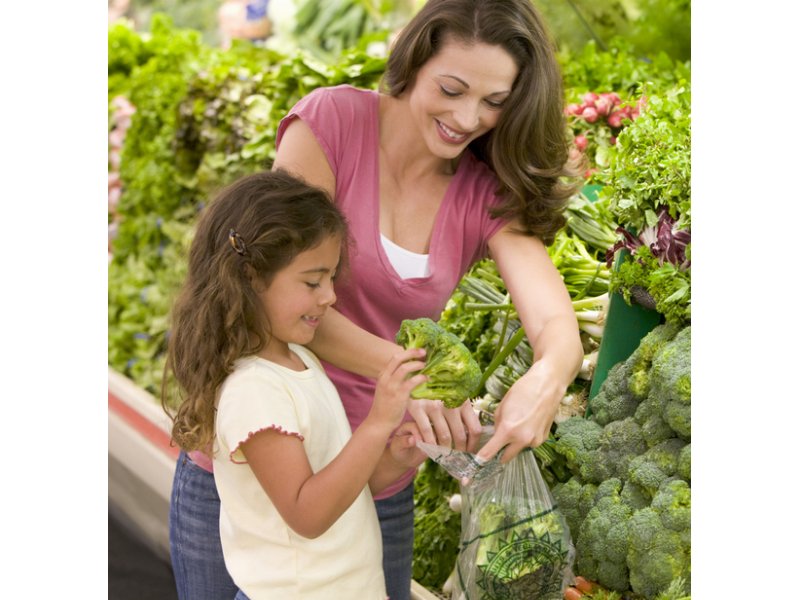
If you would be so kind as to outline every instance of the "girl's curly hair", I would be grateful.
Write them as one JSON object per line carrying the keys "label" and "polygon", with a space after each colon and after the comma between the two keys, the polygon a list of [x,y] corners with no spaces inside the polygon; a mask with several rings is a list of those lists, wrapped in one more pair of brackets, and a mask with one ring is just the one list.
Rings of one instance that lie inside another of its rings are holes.
{"label": "girl's curly hair", "polygon": [[258,353],[267,342],[270,330],[251,280],[256,277],[267,284],[300,253],[313,248],[331,235],[342,238],[341,271],[347,259],[347,221],[325,192],[309,185],[281,170],[274,170],[243,177],[222,191],[201,213],[189,254],[187,277],[173,306],[161,400],[164,408],[173,420],[172,439],[184,450],[209,450],[214,436],[215,403],[218,388],[232,371],[236,359]]}

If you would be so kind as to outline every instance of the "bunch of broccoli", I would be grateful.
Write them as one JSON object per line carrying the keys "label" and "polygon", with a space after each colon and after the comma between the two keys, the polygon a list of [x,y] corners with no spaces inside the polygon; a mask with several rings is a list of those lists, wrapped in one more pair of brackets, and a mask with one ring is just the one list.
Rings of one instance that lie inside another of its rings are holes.
{"label": "bunch of broccoli", "polygon": [[461,339],[429,318],[403,320],[396,336],[396,342],[405,348],[426,348],[426,365],[420,372],[428,377],[427,381],[413,389],[411,397],[419,399],[441,400],[447,408],[456,408],[477,392],[476,388],[480,382],[482,373],[479,365]]}
{"label": "bunch of broccoli", "polygon": [[644,337],[632,355],[612,368],[597,395],[589,401],[587,416],[570,418],[557,426],[554,449],[564,457],[572,474],[572,478],[553,487],[552,492],[575,538],[576,573],[618,592],[633,592],[650,600],[670,589],[681,588],[687,594],[691,580],[690,556],[691,466],[691,328],[664,323]]}

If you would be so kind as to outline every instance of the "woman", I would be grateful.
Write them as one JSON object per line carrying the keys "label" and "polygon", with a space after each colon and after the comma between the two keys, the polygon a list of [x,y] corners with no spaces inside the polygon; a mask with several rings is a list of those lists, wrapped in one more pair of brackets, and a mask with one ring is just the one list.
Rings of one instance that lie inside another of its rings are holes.
{"label": "woman", "polygon": [[[340,282],[336,307],[310,347],[328,363],[328,371],[340,391],[352,427],[367,413],[377,370],[397,350],[392,341],[402,319],[425,316],[437,319],[464,272],[486,254],[495,260],[534,349],[534,366],[511,387],[496,413],[496,432],[479,454],[488,459],[505,446],[504,462],[524,448],[541,444],[547,438],[558,403],[580,367],[582,352],[576,320],[566,290],[544,247],[563,223],[560,210],[572,191],[560,178],[576,173],[566,168],[568,149],[563,121],[561,75],[542,21],[528,1],[430,0],[397,37],[390,55],[380,94],[344,86],[313,91],[286,116],[279,130],[275,167],[284,167],[328,191],[347,215],[356,244],[349,279]],[[376,500],[384,532],[384,567],[391,599],[408,597],[413,526],[412,471]],[[445,411],[439,402],[415,401],[410,413],[427,441],[474,449],[480,426],[470,406]]]}
{"label": "woman", "polygon": [[[547,439],[557,406],[579,369],[583,355],[577,324],[567,291],[545,248],[564,222],[561,210],[574,189],[564,181],[580,171],[569,166],[560,71],[542,19],[528,0],[430,0],[395,38],[380,93],[343,86],[314,90],[291,110],[279,127],[274,168],[283,168],[326,190],[347,216],[355,247],[351,250],[349,276],[337,283],[337,300],[309,346],[322,360],[341,397],[352,428],[357,426],[368,412],[378,371],[398,349],[393,338],[403,318],[438,317],[464,272],[486,255],[496,262],[534,350],[534,366],[511,387],[495,413],[495,433],[478,454],[487,460],[504,447],[503,461],[509,461],[525,447],[538,445]],[[384,570],[390,600],[409,599],[413,542],[413,474],[411,470],[375,498],[383,536]],[[481,425],[468,402],[459,409],[445,410],[439,401],[414,400],[408,411],[426,441],[474,451]]]}

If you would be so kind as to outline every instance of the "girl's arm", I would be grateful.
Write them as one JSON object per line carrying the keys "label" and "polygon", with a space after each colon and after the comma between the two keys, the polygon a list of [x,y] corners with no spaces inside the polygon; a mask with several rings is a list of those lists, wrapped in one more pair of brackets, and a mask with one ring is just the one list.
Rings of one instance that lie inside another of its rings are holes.
{"label": "girl's arm", "polygon": [[534,360],[531,369],[511,386],[495,412],[495,433],[477,455],[487,460],[507,445],[501,461],[508,462],[527,446],[537,446],[546,441],[560,401],[577,374],[583,359],[583,352],[577,320],[566,288],[560,275],[550,259],[545,246],[538,238],[512,233],[508,225],[490,239],[489,246],[490,252],[507,287],[533,350]]}
{"label": "girl's arm", "polygon": [[310,465],[301,439],[272,430],[264,430],[254,435],[242,444],[241,449],[257,479],[287,524],[298,534],[308,538],[315,538],[323,534],[351,505],[367,484],[386,450],[387,440],[400,422],[405,411],[411,389],[425,381],[425,376],[412,374],[425,366],[420,359],[425,353],[417,349],[396,353],[379,377],[374,401],[369,414],[337,456],[321,470],[314,474]]}

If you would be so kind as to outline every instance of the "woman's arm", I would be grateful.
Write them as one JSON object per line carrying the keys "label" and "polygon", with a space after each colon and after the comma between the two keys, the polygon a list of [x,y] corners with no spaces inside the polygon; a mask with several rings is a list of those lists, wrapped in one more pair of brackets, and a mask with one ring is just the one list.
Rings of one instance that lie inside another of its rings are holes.
{"label": "woman's arm", "polygon": [[315,474],[311,468],[302,442],[299,438],[272,430],[261,430],[243,443],[241,449],[252,471],[286,523],[298,534],[308,538],[320,537],[349,508],[368,483],[386,450],[387,440],[402,418],[412,389],[425,381],[425,376],[413,373],[423,367],[422,351],[415,349],[396,354],[379,377],[374,403],[366,419],[353,433],[350,439],[337,456],[327,465]]}
{"label": "woman's arm", "polygon": [[[400,349],[398,345],[366,331],[334,309],[329,309],[325,319],[320,323],[313,341],[307,346],[320,358],[340,368],[375,379],[391,357]],[[302,178],[310,184],[321,187],[334,199],[336,190],[336,180],[323,149],[309,126],[298,117],[290,123],[284,132],[272,168],[282,168]]]}
{"label": "woman's arm", "polygon": [[507,445],[501,461],[508,462],[527,446],[537,446],[546,441],[560,401],[577,374],[583,359],[583,352],[577,321],[568,292],[543,243],[537,238],[511,232],[508,225],[489,240],[490,252],[507,287],[533,350],[534,358],[532,368],[511,386],[495,413],[495,433],[477,455],[488,460]]}

